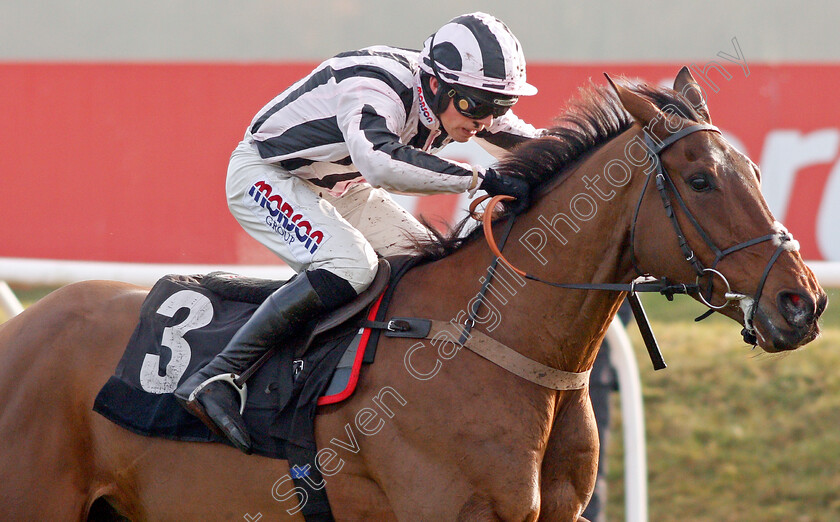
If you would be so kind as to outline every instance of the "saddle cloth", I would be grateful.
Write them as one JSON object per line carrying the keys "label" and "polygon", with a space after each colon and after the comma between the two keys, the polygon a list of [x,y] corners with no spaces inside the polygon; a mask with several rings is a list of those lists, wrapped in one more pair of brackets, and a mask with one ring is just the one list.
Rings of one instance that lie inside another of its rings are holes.
{"label": "saddle cloth", "polygon": [[[219,438],[178,404],[172,393],[182,379],[201,368],[222,350],[232,336],[252,314],[260,302],[283,282],[239,292],[225,292],[224,296],[212,289],[219,284],[218,278],[202,276],[166,276],[155,284],[142,305],[140,320],[114,373],[95,398],[94,410],[119,425],[141,435],[188,441],[229,442]],[[273,355],[247,382],[248,396],[243,417],[250,430],[255,454],[285,460],[287,443],[304,448],[315,448],[313,424],[317,406],[339,402],[353,394],[362,362],[372,362],[372,357],[364,358],[368,344],[375,346],[378,331],[358,327],[365,319],[376,320],[382,299],[381,295],[372,305],[341,325],[316,336],[305,355],[296,361],[292,350],[276,349]],[[393,290],[393,280],[388,295]]]}

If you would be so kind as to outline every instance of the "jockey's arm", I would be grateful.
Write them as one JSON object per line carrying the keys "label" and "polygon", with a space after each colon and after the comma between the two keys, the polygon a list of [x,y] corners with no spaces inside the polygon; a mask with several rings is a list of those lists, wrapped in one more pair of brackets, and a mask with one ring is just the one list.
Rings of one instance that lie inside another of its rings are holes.
{"label": "jockey's arm", "polygon": [[[427,194],[440,193],[460,193],[468,190],[475,184],[473,167],[469,164],[444,159],[400,142],[399,131],[405,124],[405,110],[400,100],[391,93],[367,90],[363,101],[348,93],[348,100],[342,100],[341,106],[349,108],[338,113],[339,122],[354,164],[370,184],[393,192]],[[480,175],[485,171],[482,167],[474,167]]]}
{"label": "jockey's arm", "polygon": [[522,120],[510,110],[502,116],[494,119],[491,125],[477,134],[474,140],[489,153],[498,159],[504,156],[506,152],[519,144],[536,137],[540,137],[545,133],[545,129],[538,129]]}

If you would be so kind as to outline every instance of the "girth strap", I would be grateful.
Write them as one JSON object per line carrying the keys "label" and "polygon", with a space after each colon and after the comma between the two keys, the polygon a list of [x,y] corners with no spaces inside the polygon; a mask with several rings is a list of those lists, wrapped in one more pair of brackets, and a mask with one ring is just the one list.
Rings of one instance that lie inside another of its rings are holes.
{"label": "girth strap", "polygon": [[[559,391],[582,389],[589,383],[591,369],[583,372],[570,372],[559,370],[530,359],[478,330],[473,329],[461,345],[482,357],[508,371],[528,381],[543,387]],[[426,338],[430,339],[439,338],[451,332],[447,329],[451,323],[432,320],[431,329]]]}
{"label": "girth strap", "polygon": [[[570,372],[557,369],[540,363],[528,358],[507,346],[478,330],[473,329],[468,332],[464,330],[457,332],[451,331],[452,323],[443,321],[410,318],[412,323],[416,324],[420,322],[429,323],[429,329],[424,328],[414,337],[435,340],[460,338],[457,346],[466,348],[487,360],[510,372],[530,382],[543,387],[559,391],[583,389],[588,384],[591,370],[580,372]],[[385,336],[408,336],[404,334],[396,335],[387,330]],[[401,320],[406,318],[393,318],[392,322]],[[463,329],[467,325],[460,325]]]}
{"label": "girth strap", "polygon": [[386,337],[397,337],[434,340],[438,341],[446,339],[454,343],[460,348],[466,348],[513,374],[540,386],[559,391],[583,389],[588,383],[591,370],[580,372],[571,372],[559,370],[528,358],[478,330],[468,328],[467,324],[459,324],[460,331],[451,330],[455,323],[414,317],[394,317],[387,321],[364,321],[363,327],[383,330]]}
{"label": "girth strap", "polygon": [[[559,391],[568,390],[577,390],[586,387],[589,381],[591,369],[583,372],[567,372],[550,367],[528,358],[505,345],[495,340],[478,330],[472,330],[468,335],[467,341],[460,345],[465,347],[480,356],[508,371],[528,381],[543,387]],[[450,323],[439,321],[432,321],[432,326],[427,338],[431,339],[443,335]]]}
{"label": "girth strap", "polygon": [[326,483],[316,464],[316,450],[312,448],[304,448],[290,442],[285,445],[285,451],[290,469],[289,474],[295,486],[295,492],[298,496],[305,522],[334,522],[325,487]]}

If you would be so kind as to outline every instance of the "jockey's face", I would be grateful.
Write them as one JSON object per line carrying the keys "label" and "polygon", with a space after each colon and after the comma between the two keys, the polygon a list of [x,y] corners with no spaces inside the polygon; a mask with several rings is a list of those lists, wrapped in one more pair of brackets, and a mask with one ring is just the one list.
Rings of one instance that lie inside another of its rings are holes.
{"label": "jockey's face", "polygon": [[[447,104],[446,108],[442,113],[437,115],[444,129],[451,138],[458,142],[466,142],[476,134],[492,123],[493,116],[491,115],[479,120],[469,118],[461,114],[450,100]],[[435,94],[440,87],[440,85],[436,78],[432,77],[430,80],[430,87]]]}

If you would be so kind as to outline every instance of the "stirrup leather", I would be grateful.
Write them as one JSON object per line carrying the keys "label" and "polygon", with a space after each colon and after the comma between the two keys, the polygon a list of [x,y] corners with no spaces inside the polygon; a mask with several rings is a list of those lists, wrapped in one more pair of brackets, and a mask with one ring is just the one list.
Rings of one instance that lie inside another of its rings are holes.
{"label": "stirrup leather", "polygon": [[221,381],[228,383],[238,392],[240,399],[240,408],[239,412],[241,416],[244,412],[247,396],[247,384],[243,383],[241,387],[236,384],[235,380],[239,378],[236,374],[230,373],[226,373],[209,378],[197,386],[190,394],[188,399],[189,403],[195,401],[198,393],[212,382]]}

